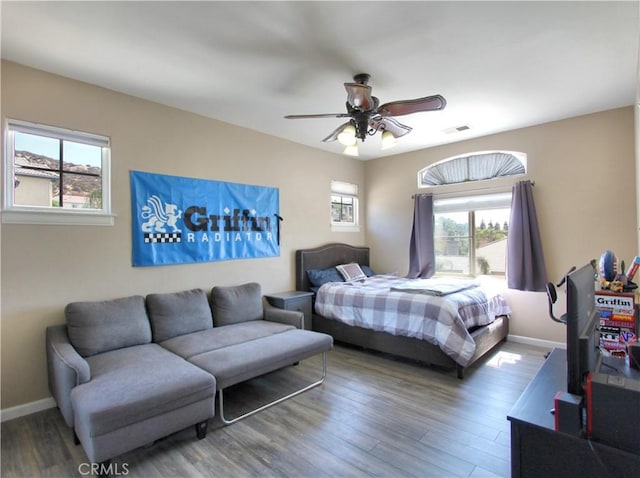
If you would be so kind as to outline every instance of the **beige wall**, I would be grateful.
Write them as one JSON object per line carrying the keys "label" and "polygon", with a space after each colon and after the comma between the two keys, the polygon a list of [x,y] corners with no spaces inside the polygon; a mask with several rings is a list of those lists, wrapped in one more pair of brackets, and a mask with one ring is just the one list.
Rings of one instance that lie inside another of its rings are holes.
{"label": "beige wall", "polygon": [[[466,152],[491,149],[508,149],[526,152],[529,157],[529,178],[536,180],[535,192],[550,279],[558,279],[572,265],[582,263],[609,248],[628,261],[637,253],[633,124],[631,107],[367,162],[333,155],[220,122],[64,78],[2,62],[2,119],[19,119],[107,135],[112,140],[112,167],[113,211],[117,215],[115,227],[94,227],[0,225],[1,305],[1,381],[3,409],[48,397],[44,348],[44,327],[64,322],[63,306],[70,301],[100,299],[250,281],[260,281],[266,293],[294,288],[294,250],[333,241],[365,244],[365,233],[331,233],[329,221],[329,180],[336,179],[357,183],[365,200],[360,215],[366,228],[366,242],[372,249],[372,264],[377,271],[407,273],[408,247],[412,213],[411,195],[417,192],[416,171],[435,161]],[[131,268],[131,221],[128,171],[132,169],[153,172],[278,187],[283,224],[281,257],[147,268]],[[545,295],[508,291],[513,308],[512,334],[549,340],[564,341],[564,329],[547,319]],[[568,202],[568,193],[575,194],[574,202]]]}
{"label": "beige wall", "polygon": [[[236,284],[248,281],[260,282],[267,293],[294,288],[294,251],[299,248],[310,247],[333,241],[364,245],[364,233],[332,233],[329,227],[330,180],[337,179],[356,183],[364,192],[364,162],[330,154],[237,127],[86,84],[3,62],[2,67],[2,119],[12,118],[102,134],[110,137],[112,144],[112,205],[116,218],[114,227],[3,225],[1,229],[1,368],[2,409],[48,397],[44,343],[45,326],[64,322],[63,307],[70,301],[112,298],[127,295]],[[128,173],[130,169],[275,187],[280,188],[280,213],[283,218],[280,257],[157,267],[133,268],[131,264],[131,211]]]}
{"label": "beige wall", "polygon": [[[528,178],[535,181],[534,197],[540,225],[549,280],[557,282],[572,265],[579,266],[600,255],[606,249],[611,249],[628,264],[638,252],[637,243],[634,132],[634,113],[632,107],[628,107],[517,130],[367,162],[365,180],[367,187],[366,201],[367,243],[371,248],[372,262],[375,270],[406,273],[408,269],[408,245],[410,237],[413,205],[411,195],[418,192],[416,174],[418,170],[439,160],[469,152],[500,149],[525,152],[528,156]],[[513,309],[510,332],[515,335],[560,342],[566,340],[564,327],[551,321],[547,314],[546,294],[505,291]],[[562,312],[562,296],[558,303],[558,313]],[[462,190],[465,186],[452,187],[447,190]]]}

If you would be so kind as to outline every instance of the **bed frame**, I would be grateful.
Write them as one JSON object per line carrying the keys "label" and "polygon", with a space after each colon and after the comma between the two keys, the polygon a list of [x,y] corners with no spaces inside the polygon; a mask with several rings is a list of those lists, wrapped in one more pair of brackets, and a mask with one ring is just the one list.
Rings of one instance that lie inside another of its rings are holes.
{"label": "bed frame", "polygon": [[[438,347],[423,340],[407,337],[390,335],[386,333],[349,325],[317,315],[314,313],[312,319],[313,330],[330,334],[337,341],[421,362],[430,365],[456,369],[458,378],[464,378],[465,368],[455,362]],[[296,250],[296,290],[309,292],[311,285],[305,271],[312,269],[323,269],[346,263],[354,262],[369,266],[369,248],[352,246],[347,244],[334,243],[310,249]],[[499,343],[506,340],[508,333],[508,317],[497,317],[493,323],[473,330],[471,334],[476,344],[476,350],[467,368]]]}

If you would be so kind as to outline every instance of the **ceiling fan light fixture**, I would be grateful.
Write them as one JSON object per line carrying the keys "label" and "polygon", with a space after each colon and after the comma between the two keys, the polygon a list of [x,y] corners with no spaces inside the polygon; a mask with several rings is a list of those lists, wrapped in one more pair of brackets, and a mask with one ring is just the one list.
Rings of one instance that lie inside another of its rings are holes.
{"label": "ceiling fan light fixture", "polygon": [[380,105],[377,97],[371,95],[371,88],[368,84],[371,75],[360,73],[353,77],[355,83],[343,83],[347,92],[346,113],[320,114],[286,115],[285,118],[291,119],[336,117],[337,118],[351,118],[346,122],[339,126],[328,136],[321,141],[326,142],[337,141],[346,147],[342,154],[353,156],[358,156],[357,140],[365,141],[367,135],[372,136],[381,131],[381,148],[385,150],[391,148],[397,143],[397,139],[412,131],[411,127],[400,123],[394,117],[421,112],[442,110],[446,105],[446,99],[440,95],[434,95],[413,99],[388,102]]}
{"label": "ceiling fan light fixture", "polygon": [[382,132],[381,143],[381,149],[384,150],[389,149],[396,145],[397,143],[397,139],[393,134],[391,131],[386,130]]}
{"label": "ceiling fan light fixture", "polygon": [[338,135],[337,138],[340,143],[348,147],[356,145],[356,130],[354,126],[348,123]]}
{"label": "ceiling fan light fixture", "polygon": [[354,157],[358,157],[359,155],[358,148],[356,144],[346,146],[345,151],[344,149],[343,154]]}

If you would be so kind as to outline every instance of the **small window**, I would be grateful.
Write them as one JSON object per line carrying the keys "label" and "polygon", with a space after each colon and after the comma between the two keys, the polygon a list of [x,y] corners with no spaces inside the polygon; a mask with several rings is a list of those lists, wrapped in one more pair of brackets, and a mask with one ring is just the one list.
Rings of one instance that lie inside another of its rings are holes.
{"label": "small window", "polygon": [[478,152],[450,158],[440,161],[424,168],[418,172],[418,187],[420,188],[487,180],[511,176],[522,175],[526,173],[526,154],[518,152],[493,151],[489,152]]}
{"label": "small window", "polygon": [[113,219],[110,213],[110,180],[109,161],[110,157],[109,138],[97,135],[19,121],[9,120],[6,126],[5,183],[4,207],[2,221],[7,223],[56,224],[86,224],[113,225]]}
{"label": "small window", "polygon": [[339,181],[331,181],[331,220],[332,230],[337,231],[359,231],[358,214],[358,185]]}
{"label": "small window", "polygon": [[482,275],[493,275],[504,276],[506,271],[507,239],[509,228],[511,193],[490,194],[434,200],[434,238],[436,265],[436,274],[455,274],[475,276]]}

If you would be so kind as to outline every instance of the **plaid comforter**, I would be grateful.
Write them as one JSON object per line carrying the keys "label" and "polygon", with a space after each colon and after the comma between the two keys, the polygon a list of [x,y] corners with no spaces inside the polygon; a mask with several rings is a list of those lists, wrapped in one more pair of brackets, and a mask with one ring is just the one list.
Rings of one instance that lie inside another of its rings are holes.
{"label": "plaid comforter", "polygon": [[324,317],[337,320],[354,326],[425,340],[438,346],[460,365],[465,366],[469,363],[475,350],[475,343],[468,331],[471,327],[486,325],[494,321],[496,316],[507,315],[512,313],[504,298],[499,294],[478,286],[443,296],[421,293],[417,290],[405,292],[392,289],[404,289],[414,280],[387,275],[376,275],[360,281],[338,283],[332,282],[322,285],[317,292],[315,302],[315,312]]}

